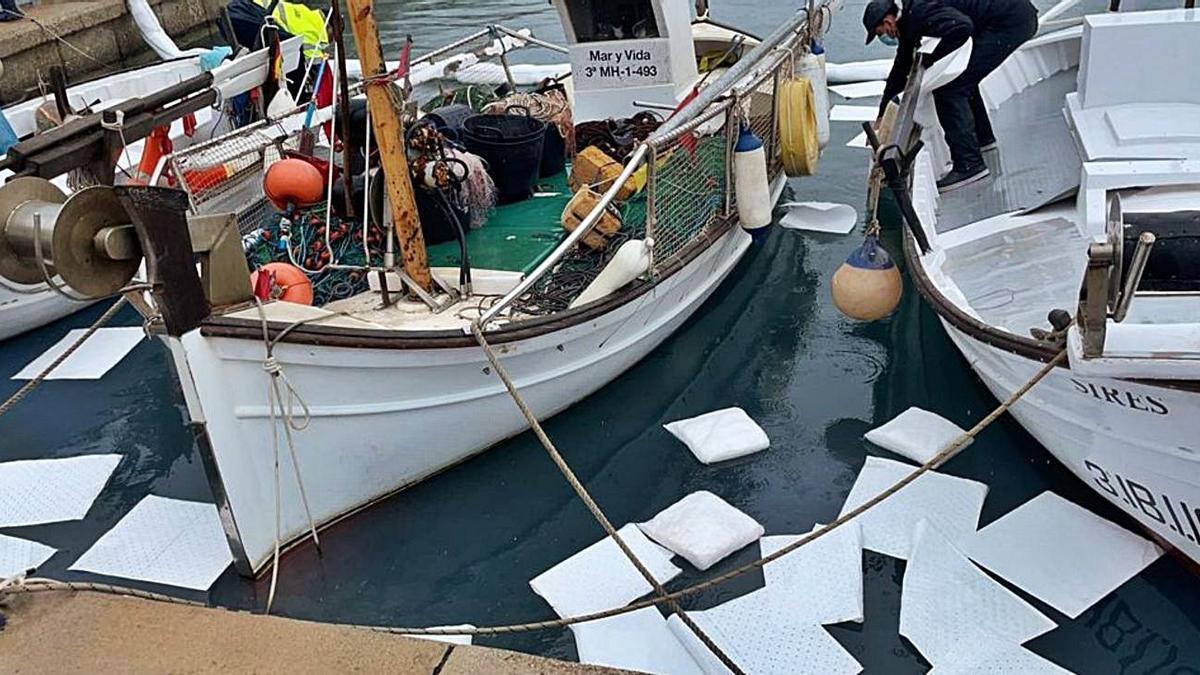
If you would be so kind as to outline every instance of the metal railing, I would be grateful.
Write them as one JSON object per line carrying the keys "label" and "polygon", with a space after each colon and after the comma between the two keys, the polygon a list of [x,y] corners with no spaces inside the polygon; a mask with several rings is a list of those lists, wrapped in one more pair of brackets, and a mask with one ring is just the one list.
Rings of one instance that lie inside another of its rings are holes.
{"label": "metal railing", "polygon": [[644,223],[624,222],[625,229],[643,229],[651,255],[650,270],[651,279],[676,264],[693,243],[707,235],[715,223],[735,216],[737,199],[733,189],[732,166],[734,146],[743,123],[762,139],[767,153],[769,179],[774,180],[782,169],[778,128],[776,97],[781,79],[792,75],[795,50],[808,42],[807,11],[802,11],[771,35],[671,117],[630,155],[623,170],[584,220],[519,284],[481,315],[478,323],[484,327],[498,318],[558,265],[598,223],[601,217],[615,202],[626,181],[645,166],[646,178]]}

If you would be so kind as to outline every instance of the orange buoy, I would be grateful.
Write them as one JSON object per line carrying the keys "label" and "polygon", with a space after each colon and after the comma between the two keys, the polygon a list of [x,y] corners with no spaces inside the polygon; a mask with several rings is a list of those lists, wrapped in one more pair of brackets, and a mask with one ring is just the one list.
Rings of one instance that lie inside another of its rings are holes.
{"label": "orange buoy", "polygon": [[299,268],[291,264],[280,262],[270,262],[251,273],[251,284],[260,299],[276,299],[297,304],[312,305],[314,298],[312,284],[307,275]]}
{"label": "orange buoy", "polygon": [[320,201],[324,193],[324,178],[313,165],[303,160],[294,158],[285,158],[274,163],[267,170],[263,180],[264,193],[276,208],[282,211],[290,207],[308,207]]}
{"label": "orange buoy", "polygon": [[835,306],[847,317],[858,320],[872,321],[884,318],[895,310],[902,297],[903,281],[898,269],[875,235],[868,235],[861,246],[854,250],[834,274],[830,288]]}

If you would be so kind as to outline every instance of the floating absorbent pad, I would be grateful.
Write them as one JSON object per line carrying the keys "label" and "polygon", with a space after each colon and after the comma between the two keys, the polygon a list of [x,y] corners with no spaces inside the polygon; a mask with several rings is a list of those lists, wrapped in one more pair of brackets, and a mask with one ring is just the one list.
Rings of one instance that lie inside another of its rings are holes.
{"label": "floating absorbent pad", "polygon": [[69,569],[206,591],[233,560],[216,508],[213,504],[172,499],[149,495],[141,501],[72,565]]}
{"label": "floating absorbent pad", "polygon": [[907,564],[902,585],[900,620],[900,633],[911,641],[926,659],[936,666],[958,666],[984,652],[1017,646],[1056,627],[1052,621],[978,568],[929,522],[923,521],[915,526],[912,552]]}
{"label": "floating absorbent pad", "polygon": [[57,549],[36,542],[0,534],[0,580],[39,567],[55,553]]}
{"label": "floating absorbent pad", "polygon": [[846,146],[851,148],[870,149],[867,136],[865,131],[861,132],[846,143]]}
{"label": "floating absorbent pad", "polygon": [[830,116],[831,121],[856,122],[872,122],[878,118],[878,107],[874,106],[836,105],[831,109]]}
{"label": "floating absorbent pad", "polygon": [[[654,590],[611,537],[606,537],[547,570],[529,582],[534,592],[546,600],[560,617],[571,617],[623,606]],[[634,524],[626,524],[617,533],[659,583],[665,583],[679,574],[681,570],[670,562],[671,552],[651,542]]]}
{"label": "floating absorbent pad", "polygon": [[648,607],[620,615],[570,626],[575,639],[579,660],[583,663],[661,675],[703,675],[703,671],[668,627],[667,621],[656,607]]}
{"label": "floating absorbent pad", "polygon": [[764,532],[763,526],[749,516],[709,491],[698,491],[690,494],[661,512],[648,522],[639,524],[642,531],[650,538],[691,562],[698,569],[705,570],[734,552],[757,540]]}
{"label": "floating absorbent pad", "polygon": [[976,645],[962,645],[963,654],[959,659],[957,651],[954,657],[948,659],[946,664],[934,666],[926,675],[1072,675],[1071,671],[1067,670],[1023,647],[1008,645],[992,645],[981,648]]}
{"label": "floating absorbent pad", "polygon": [[[924,464],[963,434],[964,430],[948,420],[936,414],[917,407],[911,407],[883,425],[867,432],[865,438],[876,445],[919,463]],[[971,438],[963,448],[973,442]]]}
{"label": "floating absorbent pad", "polygon": [[[831,624],[849,621],[863,622],[862,534],[858,523],[852,521],[840,527],[764,566],[765,593],[787,599],[793,604],[792,611],[810,622],[818,624]],[[798,540],[799,536],[764,536],[760,541],[761,556],[768,556]]]}
{"label": "floating absorbent pad", "polygon": [[[960,544],[975,533],[988,486],[982,483],[931,471],[924,474],[879,504],[865,512],[857,519],[862,527],[864,548],[902,559],[908,559],[911,544],[910,540],[916,524],[923,519],[927,520],[953,543]],[[874,457],[868,457],[841,510],[843,515],[890,488],[916,468],[905,463]]]}
{"label": "floating absorbent pad", "polygon": [[830,90],[845,98],[852,99],[856,98],[879,97],[884,93],[886,82],[881,80],[872,80],[860,82],[831,86]]}
{"label": "floating absorbent pad", "polygon": [[[841,645],[820,626],[807,620],[795,611],[797,602],[777,594],[770,594],[761,589],[707,610],[688,612],[688,616],[745,672],[754,675],[855,675],[863,668]],[[730,672],[676,615],[667,620],[671,629],[705,671],[711,675],[722,675]]]}
{"label": "floating absorbent pad", "polygon": [[809,202],[790,202],[779,205],[788,211],[779,222],[783,228],[840,234],[846,234],[853,230],[858,220],[858,215],[854,208],[846,204],[813,201]]}
{"label": "floating absorbent pad", "polygon": [[751,454],[767,449],[771,443],[765,432],[740,407],[732,407],[665,424],[664,428],[685,444],[701,463],[710,464]]}
{"label": "floating absorbent pad", "polygon": [[965,551],[979,564],[1072,618],[1076,618],[1095,603],[1141,571],[1161,555],[1161,549],[1153,543],[1047,490],[980,530],[968,543]]}
{"label": "floating absorbent pad", "polygon": [[[99,379],[126,356],[146,335],[141,327],[100,328],[45,379]],[[87,329],[75,329],[70,331],[57,343],[27,365],[11,379],[17,380],[32,379],[38,375],[82,336]]]}
{"label": "floating absorbent pad", "polygon": [[56,459],[24,460],[0,463],[0,527],[16,527],[63,521],[78,520],[83,518],[121,460],[121,454],[105,454]]}

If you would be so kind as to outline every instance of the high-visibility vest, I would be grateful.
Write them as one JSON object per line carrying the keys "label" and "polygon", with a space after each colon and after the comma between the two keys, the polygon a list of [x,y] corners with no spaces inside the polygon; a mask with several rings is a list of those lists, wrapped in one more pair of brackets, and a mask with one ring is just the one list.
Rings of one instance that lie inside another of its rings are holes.
{"label": "high-visibility vest", "polygon": [[[301,38],[306,48],[304,53],[307,58],[317,58],[323,54],[323,48],[329,43],[324,14],[301,4],[280,0],[271,15],[277,26],[288,33]],[[270,0],[253,0],[264,9],[270,4]]]}

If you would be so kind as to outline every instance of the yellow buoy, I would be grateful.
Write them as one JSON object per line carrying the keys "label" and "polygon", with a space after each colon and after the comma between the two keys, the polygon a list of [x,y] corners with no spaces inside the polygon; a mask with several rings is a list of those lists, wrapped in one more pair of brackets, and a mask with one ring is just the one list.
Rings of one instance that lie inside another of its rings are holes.
{"label": "yellow buoy", "polygon": [[816,172],[820,149],[812,85],[806,77],[796,77],[780,83],[776,100],[779,136],[784,171],[790,177],[810,175]]}
{"label": "yellow buoy", "polygon": [[854,251],[832,276],[831,292],[834,303],[843,314],[850,318],[869,321],[886,317],[896,309],[901,298],[903,285],[899,270],[874,235],[868,235],[861,246]]}

